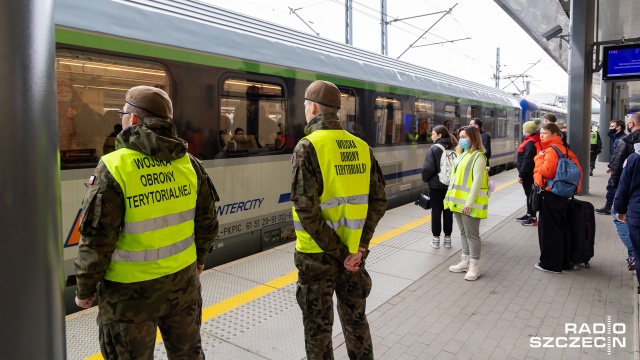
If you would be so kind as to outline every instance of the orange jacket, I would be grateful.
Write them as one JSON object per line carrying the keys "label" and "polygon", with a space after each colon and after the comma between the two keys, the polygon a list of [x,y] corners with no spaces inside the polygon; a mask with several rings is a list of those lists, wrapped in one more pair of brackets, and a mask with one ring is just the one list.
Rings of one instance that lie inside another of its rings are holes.
{"label": "orange jacket", "polygon": [[579,193],[581,189],[582,177],[583,175],[581,167],[574,153],[567,149],[563,144],[562,138],[559,136],[555,136],[541,141],[540,143],[542,150],[534,159],[535,164],[534,173],[534,180],[543,190],[546,186],[547,179],[554,179],[559,159],[557,152],[550,146],[555,145],[563,154],[568,153],[569,159],[577,165],[580,171],[580,181],[577,188],[577,192]]}

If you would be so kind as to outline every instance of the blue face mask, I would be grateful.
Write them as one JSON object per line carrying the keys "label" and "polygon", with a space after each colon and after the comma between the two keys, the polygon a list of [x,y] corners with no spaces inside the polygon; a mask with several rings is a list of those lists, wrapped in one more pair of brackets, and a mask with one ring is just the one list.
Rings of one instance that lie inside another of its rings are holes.
{"label": "blue face mask", "polygon": [[468,139],[460,139],[459,144],[461,148],[466,149],[470,148],[470,143]]}

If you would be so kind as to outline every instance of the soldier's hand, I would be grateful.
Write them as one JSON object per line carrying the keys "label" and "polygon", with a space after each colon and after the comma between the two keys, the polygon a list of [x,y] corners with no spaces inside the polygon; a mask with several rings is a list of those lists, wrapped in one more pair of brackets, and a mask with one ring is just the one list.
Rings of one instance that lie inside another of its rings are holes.
{"label": "soldier's hand", "polygon": [[199,275],[202,274],[202,273],[204,269],[204,264],[202,265],[197,265],[197,270]]}
{"label": "soldier's hand", "polygon": [[360,269],[359,268],[359,267],[362,262],[362,256],[363,256],[361,252],[357,252],[356,254],[349,254],[344,261],[344,265],[347,270],[350,271],[354,272]]}
{"label": "soldier's hand", "polygon": [[77,295],[75,298],[76,305],[82,308],[83,308],[87,309],[91,307],[93,303],[96,298],[96,295],[95,292],[92,296],[86,299],[82,300],[78,299]]}
{"label": "soldier's hand", "polygon": [[611,171],[611,168],[607,168],[606,172],[607,174],[611,173],[612,169]]}

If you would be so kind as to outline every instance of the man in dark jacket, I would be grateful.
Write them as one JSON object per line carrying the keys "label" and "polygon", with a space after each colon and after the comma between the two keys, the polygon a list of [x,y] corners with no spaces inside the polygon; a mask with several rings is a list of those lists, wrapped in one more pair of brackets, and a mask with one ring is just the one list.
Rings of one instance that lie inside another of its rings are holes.
{"label": "man in dark jacket", "polygon": [[612,205],[614,202],[615,194],[619,184],[624,162],[629,156],[635,152],[634,145],[640,142],[640,112],[637,112],[628,119],[627,123],[630,134],[620,140],[616,147],[615,152],[610,161],[609,166],[611,170],[610,178],[607,187],[607,203],[604,208],[596,209],[596,212],[600,214],[611,214],[614,220],[614,224],[621,240],[627,249],[628,255],[627,262],[629,266],[629,270],[635,270],[635,258],[627,224],[621,222],[617,219],[615,211],[614,212],[609,204],[609,198]]}
{"label": "man in dark jacket", "polygon": [[204,359],[200,334],[202,303],[199,275],[204,270],[205,258],[218,232],[218,223],[214,203],[218,198],[214,187],[202,164],[187,152],[187,143],[176,135],[171,100],[163,90],[147,86],[136,86],[127,92],[124,108],[120,113],[124,130],[116,137],[116,151],[102,157],[89,181],[84,201],[80,232],[82,236],[74,264],[77,281],[76,305],[88,309],[100,291],[97,318],[101,351],[104,359],[153,357],[157,328],[159,326],[169,358]]}
{"label": "man in dark jacket", "polygon": [[[610,152],[609,154],[611,160],[615,151],[616,145],[618,141],[627,135],[625,132],[625,126],[624,121],[617,119],[619,120],[611,120],[610,125],[607,135],[610,139]],[[610,169],[608,166],[607,173],[610,173]]]}
{"label": "man in dark jacket", "polygon": [[622,166],[627,157],[634,152],[632,147],[635,143],[640,142],[640,113],[636,113],[631,116],[627,122],[629,134],[618,141],[615,146],[615,150],[609,162],[607,171],[611,174],[607,187],[606,202],[604,207],[595,210],[597,213],[609,215],[611,213],[611,209],[622,170]]}
{"label": "man in dark jacket", "polygon": [[483,128],[483,124],[481,120],[477,118],[475,118],[470,121],[470,126],[473,126],[480,130],[481,136],[482,144],[485,150],[485,152],[484,153],[487,159],[487,167],[489,167],[489,160],[491,156],[491,138],[489,134],[484,132],[482,129]]}
{"label": "man in dark jacket", "polygon": [[[640,253],[640,143],[635,143],[634,148],[635,152],[629,156],[622,171],[615,199],[615,211],[617,214],[617,220],[622,223],[626,223],[629,228],[630,238],[634,253]],[[640,272],[636,272],[639,284],[640,284]],[[637,292],[640,294],[640,285]]]}
{"label": "man in dark jacket", "polygon": [[[525,194],[528,200],[530,195],[534,181],[533,177],[535,165],[534,158],[541,151],[540,144],[540,135],[539,124],[541,123],[540,119],[534,119],[523,124],[523,132],[526,136],[520,145],[518,149],[516,166],[519,174],[518,181],[522,184]],[[537,226],[537,215],[527,200],[527,213],[521,217],[515,218],[525,226]]]}

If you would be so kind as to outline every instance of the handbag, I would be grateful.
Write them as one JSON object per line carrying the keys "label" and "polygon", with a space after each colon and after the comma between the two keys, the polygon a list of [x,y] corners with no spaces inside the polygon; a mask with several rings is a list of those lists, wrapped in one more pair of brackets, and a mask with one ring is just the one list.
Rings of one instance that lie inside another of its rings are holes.
{"label": "handbag", "polygon": [[423,192],[420,196],[418,200],[415,201],[415,205],[417,205],[426,210],[432,209],[431,208],[431,204],[430,197],[426,194]]}
{"label": "handbag", "polygon": [[529,204],[534,212],[538,212],[540,209],[540,204],[541,194],[543,190],[542,189],[538,184],[534,182],[528,199],[527,200]]}

